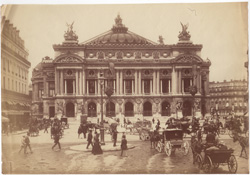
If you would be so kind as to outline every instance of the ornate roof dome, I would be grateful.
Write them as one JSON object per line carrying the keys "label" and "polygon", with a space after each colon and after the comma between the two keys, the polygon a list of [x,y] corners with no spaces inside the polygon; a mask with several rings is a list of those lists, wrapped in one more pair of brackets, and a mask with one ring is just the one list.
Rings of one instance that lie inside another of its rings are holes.
{"label": "ornate roof dome", "polygon": [[82,44],[90,45],[94,45],[113,44],[140,44],[153,45],[157,44],[147,39],[132,32],[128,31],[128,28],[123,25],[122,22],[120,15],[119,14],[115,20],[115,24],[110,31],[109,31],[90,40],[83,43]]}

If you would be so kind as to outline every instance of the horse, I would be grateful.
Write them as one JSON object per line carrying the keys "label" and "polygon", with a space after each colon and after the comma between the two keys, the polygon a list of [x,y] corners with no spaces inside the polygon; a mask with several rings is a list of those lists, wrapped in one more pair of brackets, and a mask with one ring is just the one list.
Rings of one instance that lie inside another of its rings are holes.
{"label": "horse", "polygon": [[246,150],[246,146],[247,148],[249,146],[249,142],[248,137],[239,136],[236,132],[233,137],[233,142],[237,142],[238,141],[241,146],[242,150],[241,148],[241,152],[240,157],[242,157],[243,150],[245,152],[246,158],[248,158]]}

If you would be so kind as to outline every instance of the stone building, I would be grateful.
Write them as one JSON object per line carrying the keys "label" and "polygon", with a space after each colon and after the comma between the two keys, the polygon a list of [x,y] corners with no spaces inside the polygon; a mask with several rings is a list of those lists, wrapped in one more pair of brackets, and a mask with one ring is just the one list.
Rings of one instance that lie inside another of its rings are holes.
{"label": "stone building", "polygon": [[247,105],[246,93],[248,89],[248,83],[245,79],[243,80],[235,80],[219,82],[210,82],[209,88],[210,92],[210,96],[211,108],[217,109],[215,110],[221,115],[226,115],[230,113],[230,112],[234,112],[237,115],[243,115],[247,110]]}
{"label": "stone building", "polygon": [[2,115],[8,117],[13,125],[17,125],[23,122],[27,122],[30,115],[31,96],[29,96],[28,81],[28,72],[31,64],[28,60],[28,56],[29,54],[27,49],[25,48],[24,41],[19,35],[19,30],[15,27],[9,21],[2,17],[2,21],[1,46],[1,73],[2,107]]}
{"label": "stone building", "polygon": [[[202,45],[193,44],[189,37],[191,37],[187,29],[187,25],[182,25],[182,30],[178,36],[179,40],[178,44],[168,45],[164,44],[162,36],[159,37],[159,43],[156,43],[130,31],[122,23],[122,19],[118,15],[111,30],[107,32],[82,43],[78,43],[78,37],[73,30],[73,25],[70,25],[64,36],[65,40],[62,44],[53,45],[55,53],[54,58],[45,57],[36,67],[33,71],[32,78],[32,82],[33,96],[32,103],[37,112],[37,115],[51,117],[65,115],[68,117],[78,117],[82,114],[92,117],[100,117],[101,113],[101,89],[103,89],[103,107],[104,117],[108,116],[135,117],[154,117],[175,116],[179,117],[192,115],[193,98],[189,92],[189,87],[193,85],[197,85],[198,91],[195,97],[195,109],[196,115],[201,115],[201,110],[209,109],[209,104],[207,100],[209,93],[209,68],[212,63],[208,60],[204,61],[201,57]],[[105,94],[108,90],[113,92],[110,99]]]}

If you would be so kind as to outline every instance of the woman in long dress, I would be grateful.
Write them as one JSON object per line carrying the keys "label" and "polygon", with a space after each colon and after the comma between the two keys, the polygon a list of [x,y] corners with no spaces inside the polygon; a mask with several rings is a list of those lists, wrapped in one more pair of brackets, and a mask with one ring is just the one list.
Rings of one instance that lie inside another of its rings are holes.
{"label": "woman in long dress", "polygon": [[96,155],[99,154],[103,154],[103,152],[100,145],[99,139],[99,135],[96,131],[95,133],[94,140],[94,144],[92,150],[92,154]]}

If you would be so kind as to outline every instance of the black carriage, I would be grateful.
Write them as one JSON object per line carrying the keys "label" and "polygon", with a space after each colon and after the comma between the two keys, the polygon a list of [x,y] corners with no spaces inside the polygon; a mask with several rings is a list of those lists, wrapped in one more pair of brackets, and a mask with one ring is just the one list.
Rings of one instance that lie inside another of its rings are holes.
{"label": "black carriage", "polygon": [[65,129],[67,128],[68,130],[69,128],[68,118],[66,117],[62,117],[61,120],[61,124],[64,130]]}
{"label": "black carriage", "polygon": [[183,136],[184,134],[182,129],[167,129],[163,131],[159,138],[159,140],[157,144],[156,148],[158,152],[165,152],[167,156],[170,156],[172,152],[174,152],[176,149],[183,150],[184,155],[187,155],[189,151],[189,145],[188,141],[183,140]]}
{"label": "black carriage", "polygon": [[232,149],[208,149],[204,151],[205,154],[204,158],[200,155],[202,154],[197,154],[197,155],[195,159],[195,164],[197,164],[199,168],[204,170],[205,173],[209,173],[213,170],[217,169],[219,166],[224,164],[228,165],[228,170],[229,168],[230,173],[236,173],[237,171],[238,166],[237,161],[234,155],[233,154],[234,150]]}

